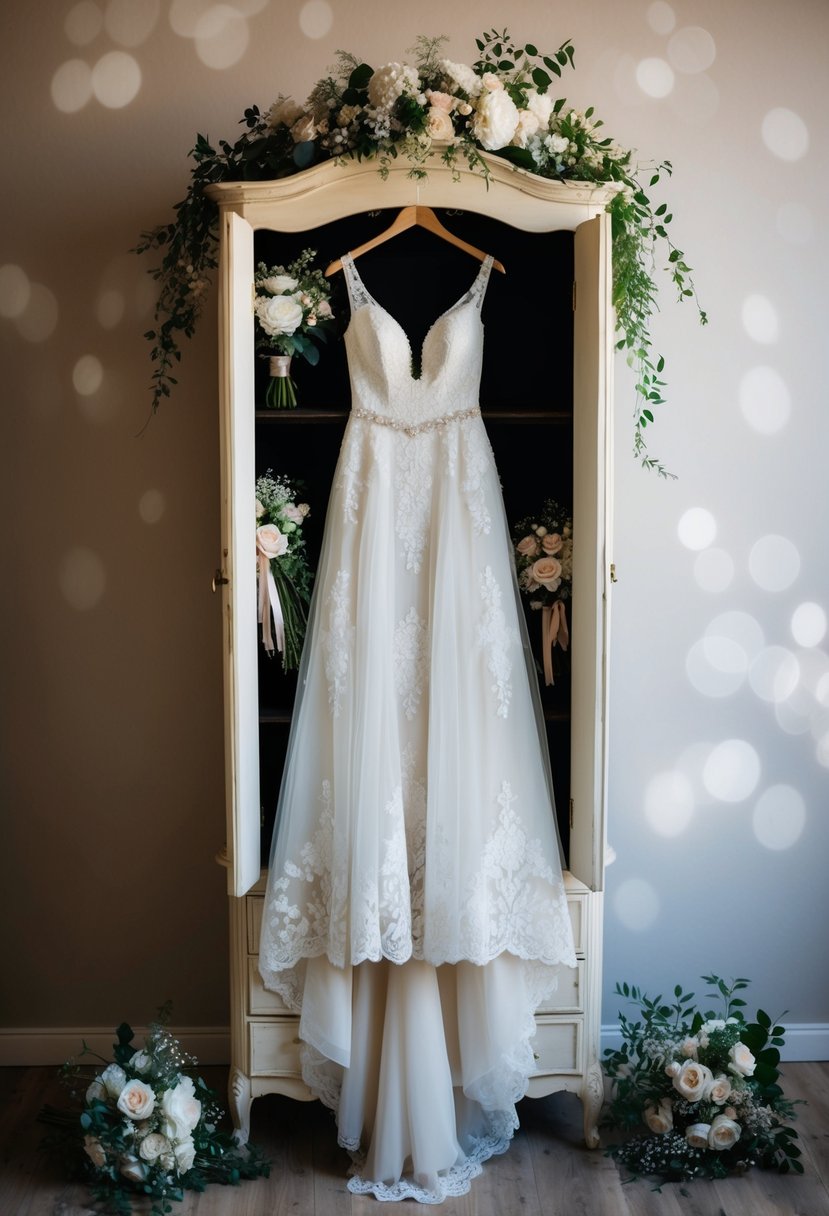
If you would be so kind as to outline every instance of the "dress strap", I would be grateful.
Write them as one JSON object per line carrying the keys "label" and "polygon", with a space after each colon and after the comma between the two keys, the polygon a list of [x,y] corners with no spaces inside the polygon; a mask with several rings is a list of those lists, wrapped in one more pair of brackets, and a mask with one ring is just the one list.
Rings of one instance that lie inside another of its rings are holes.
{"label": "dress strap", "polygon": [[494,259],[493,255],[487,254],[483,261],[479,272],[469,292],[470,296],[475,302],[477,308],[480,311],[486,291]]}
{"label": "dress strap", "polygon": [[371,298],[364,285],[355,266],[354,261],[350,253],[345,253],[340,259],[343,267],[349,299],[352,310],[363,307],[371,302]]}

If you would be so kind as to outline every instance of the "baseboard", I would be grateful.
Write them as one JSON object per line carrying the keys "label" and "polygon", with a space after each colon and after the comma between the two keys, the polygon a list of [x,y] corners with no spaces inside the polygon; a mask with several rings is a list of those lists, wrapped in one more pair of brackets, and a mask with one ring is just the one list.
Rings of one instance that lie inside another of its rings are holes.
{"label": "baseboard", "polygon": [[[792,1024],[782,1023],[786,1032],[784,1047],[781,1052],[781,1059],[785,1062],[829,1061],[829,1023],[801,1024]],[[603,1024],[601,1030],[601,1043],[602,1053],[606,1049],[617,1049],[622,1041],[618,1024]]]}
{"label": "baseboard", "polygon": [[[109,1061],[113,1056],[113,1047],[116,1037],[112,1028],[8,1028],[0,1027],[0,1066],[59,1066],[80,1053],[84,1040],[90,1049]],[[230,1032],[228,1027],[170,1027],[171,1031],[180,1042],[185,1051],[194,1056],[201,1065],[226,1065],[230,1059]],[[135,1027],[136,1050],[143,1041],[147,1027]]]}

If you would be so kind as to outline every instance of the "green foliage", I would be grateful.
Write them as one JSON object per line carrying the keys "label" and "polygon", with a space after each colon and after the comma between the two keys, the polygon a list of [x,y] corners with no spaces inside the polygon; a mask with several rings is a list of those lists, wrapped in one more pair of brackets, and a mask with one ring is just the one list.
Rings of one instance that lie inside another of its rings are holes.
{"label": "green foliage", "polygon": [[[523,117],[549,113],[540,127],[528,129],[492,152],[521,170],[552,179],[615,187],[608,209],[612,220],[613,292],[619,350],[624,352],[636,376],[633,449],[643,466],[666,478],[674,476],[648,451],[647,438],[657,410],[665,404],[664,357],[653,351],[650,328],[657,305],[656,274],[661,269],[667,274],[678,301],[692,300],[702,325],[708,320],[698,301],[690,265],[670,234],[673,217],[666,203],[653,203],[649,193],[673,173],[670,161],[641,169],[633,164],[632,154],[606,137],[591,107],[582,113],[569,107],[563,97],[553,100],[550,90],[575,63],[575,50],[569,38],[552,54],[541,53],[533,43],[515,44],[508,31],[491,29],[476,39],[478,58],[470,68],[440,58],[445,38],[418,37],[412,49],[418,86],[402,78],[386,109],[373,104],[371,86],[374,69],[349,52],[337,51],[335,66],[315,84],[303,108],[280,96],[266,115],[253,105],[243,112],[244,132],[233,145],[222,139],[216,149],[200,134],[192,151],[191,178],[185,198],[176,207],[174,221],[142,233],[135,252],[160,255],[160,262],[149,271],[159,283],[154,327],[147,332],[154,369],[151,382],[153,412],[170,393],[181,356],[180,337],[192,337],[217,260],[217,209],[204,190],[219,182],[277,179],[297,173],[325,159],[374,159],[384,179],[398,156],[407,160],[412,180],[424,179],[428,158],[436,151],[429,134],[431,89],[451,97],[451,138],[437,149],[441,160],[458,177],[459,158],[488,181],[491,174],[475,122],[481,76],[494,74]],[[649,173],[647,188],[640,180],[640,171]]]}

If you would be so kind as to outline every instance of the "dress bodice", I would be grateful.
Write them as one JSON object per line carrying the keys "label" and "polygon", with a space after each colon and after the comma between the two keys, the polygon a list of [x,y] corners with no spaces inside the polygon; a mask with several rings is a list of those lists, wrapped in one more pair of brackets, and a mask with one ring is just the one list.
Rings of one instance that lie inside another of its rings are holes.
{"label": "dress bodice", "polygon": [[345,338],[351,382],[353,412],[416,427],[477,408],[483,348],[481,308],[493,259],[487,256],[470,288],[434,321],[423,340],[420,377],[413,376],[413,353],[410,339],[400,323],[369,294],[358,273],[350,254],[342,257],[352,314]]}

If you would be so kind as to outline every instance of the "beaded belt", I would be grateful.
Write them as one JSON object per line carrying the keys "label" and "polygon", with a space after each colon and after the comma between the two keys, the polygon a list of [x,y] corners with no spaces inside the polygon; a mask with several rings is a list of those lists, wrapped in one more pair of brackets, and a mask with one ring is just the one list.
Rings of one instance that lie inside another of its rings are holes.
{"label": "beaded belt", "polygon": [[419,424],[409,425],[394,419],[363,408],[356,408],[351,411],[352,416],[401,432],[410,437],[447,426],[451,422],[464,420],[480,415],[480,406],[464,410],[458,410],[438,418],[425,421]]}

